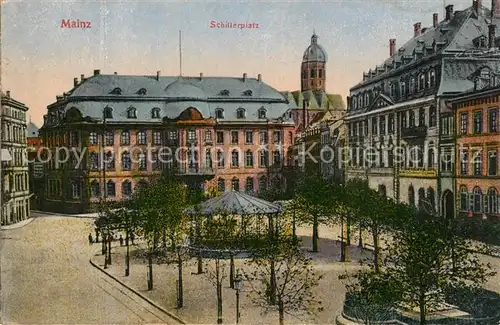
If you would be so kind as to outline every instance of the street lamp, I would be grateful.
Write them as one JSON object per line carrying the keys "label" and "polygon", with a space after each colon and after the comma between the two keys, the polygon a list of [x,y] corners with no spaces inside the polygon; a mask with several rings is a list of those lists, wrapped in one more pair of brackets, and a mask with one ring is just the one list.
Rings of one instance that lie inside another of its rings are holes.
{"label": "street lamp", "polygon": [[236,290],[236,324],[239,324],[240,315],[239,304],[239,294],[240,292],[243,288],[243,280],[241,276],[238,271],[233,281],[234,285],[234,289]]}

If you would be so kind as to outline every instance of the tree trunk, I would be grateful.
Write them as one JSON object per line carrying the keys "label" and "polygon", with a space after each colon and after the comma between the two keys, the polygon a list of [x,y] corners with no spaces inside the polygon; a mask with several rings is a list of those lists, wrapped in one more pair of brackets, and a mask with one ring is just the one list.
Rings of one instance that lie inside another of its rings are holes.
{"label": "tree trunk", "polygon": [[346,257],[345,255],[346,251],[345,250],[344,233],[344,217],[345,216],[341,215],[341,252],[340,260],[341,262],[345,262],[346,261]]}
{"label": "tree trunk", "polygon": [[362,226],[360,223],[359,228],[359,235],[358,246],[359,248],[363,248],[363,243],[362,234],[363,236],[362,230]]}
{"label": "tree trunk", "polygon": [[276,293],[277,289],[276,278],[275,263],[274,258],[271,258],[270,265],[270,281],[269,296],[269,300],[271,305],[276,305]]}
{"label": "tree trunk", "polygon": [[420,320],[420,325],[425,325],[426,323],[426,317],[425,298],[425,292],[420,291],[419,302]]}
{"label": "tree trunk", "polygon": [[152,252],[149,252],[148,261],[148,290],[152,290],[153,288],[153,269],[152,256]]}
{"label": "tree trunk", "polygon": [[318,248],[319,230],[319,224],[318,217],[315,215],[313,218],[313,225],[312,244],[312,252],[318,252]]}
{"label": "tree trunk", "polygon": [[347,262],[350,262],[349,249],[349,247],[351,243],[351,218],[348,214],[346,221],[346,242],[344,246],[345,252],[344,254],[346,263]]}
{"label": "tree trunk", "polygon": [[182,259],[180,253],[178,253],[178,293],[179,295],[177,303],[177,308],[182,308],[183,306],[183,271],[182,273],[183,268],[183,264]]}
{"label": "tree trunk", "polygon": [[372,231],[374,247],[373,255],[374,261],[374,266],[375,272],[380,273],[380,265],[381,259],[379,245],[379,239],[378,226],[374,224]]}
{"label": "tree trunk", "polygon": [[280,298],[278,305],[279,317],[279,325],[284,325],[284,308],[283,303]]}

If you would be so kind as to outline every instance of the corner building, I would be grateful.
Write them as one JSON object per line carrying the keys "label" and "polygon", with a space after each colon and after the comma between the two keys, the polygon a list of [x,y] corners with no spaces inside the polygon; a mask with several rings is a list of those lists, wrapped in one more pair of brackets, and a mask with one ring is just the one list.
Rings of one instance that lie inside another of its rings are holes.
{"label": "corner building", "polygon": [[254,193],[265,189],[271,182],[278,186],[286,186],[278,173],[270,173],[271,168],[275,171],[287,161],[287,149],[294,137],[294,126],[288,111],[288,103],[282,94],[262,81],[261,75],[256,78],[248,78],[246,73],[240,78],[219,77],[161,77],[159,71],[156,76],[139,76],[103,75],[97,69],[90,78],[74,78],[74,88],[61,96],[57,96],[57,101],[49,106],[41,132],[43,143],[54,152],[57,147],[65,146],[84,156],[81,165],[71,153],[68,162],[59,165],[53,160],[46,164],[44,210],[60,211],[76,213],[93,210],[97,202],[104,198],[108,201],[120,201],[130,196],[137,186],[145,185],[167,169],[191,186],[202,186],[205,190],[216,189],[221,192],[232,190]]}
{"label": "corner building", "polygon": [[347,178],[362,178],[367,180],[372,188],[377,189],[383,194],[415,206],[427,201],[440,213],[452,217],[454,209],[446,208],[454,205],[454,120],[450,100],[459,94],[472,88],[474,84],[468,77],[481,67],[486,66],[496,70],[499,60],[496,35],[500,5],[496,0],[491,10],[482,6],[481,1],[472,1],[472,6],[462,11],[454,11],[453,5],[448,5],[445,10],[445,19],[439,22],[438,13],[433,14],[431,27],[422,28],[420,21],[413,25],[414,37],[397,49],[395,39],[389,39],[390,57],[380,65],[365,73],[361,82],[350,89],[346,122],[348,126],[348,144],[352,150],[347,170]]}

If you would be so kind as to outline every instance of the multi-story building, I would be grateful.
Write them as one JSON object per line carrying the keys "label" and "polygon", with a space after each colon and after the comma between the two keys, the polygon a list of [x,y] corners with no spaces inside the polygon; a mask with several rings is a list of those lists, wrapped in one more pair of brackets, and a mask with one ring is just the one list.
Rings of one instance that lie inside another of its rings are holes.
{"label": "multi-story building", "polygon": [[275,170],[286,162],[287,149],[294,137],[294,126],[288,112],[288,103],[281,93],[263,82],[260,74],[255,78],[249,78],[246,73],[240,78],[215,77],[162,77],[159,72],[152,76],[139,76],[103,75],[96,69],[90,78],[75,78],[73,88],[62,96],[57,96],[57,101],[49,106],[41,132],[43,144],[54,151],[57,146],[72,149],[67,160],[61,164],[53,159],[46,165],[44,209],[77,212],[89,211],[101,199],[119,201],[130,196],[135,187],[147,183],[149,179],[167,169],[188,183],[202,185],[206,188],[217,187],[219,191],[238,190],[250,192],[259,192],[271,182],[281,183],[282,179],[277,175],[271,180],[269,170],[272,165]]}
{"label": "multi-story building", "polygon": [[30,200],[31,209],[38,209],[41,205],[41,200],[43,197],[43,191],[45,190],[44,181],[44,163],[36,160],[43,154],[43,148],[41,139],[39,135],[39,128],[34,123],[30,121],[27,127],[27,138],[28,152],[27,152],[29,172],[29,186],[32,194]]}
{"label": "multi-story building", "polygon": [[500,212],[499,203],[500,178],[499,167],[500,133],[499,113],[500,103],[500,74],[487,67],[483,67],[473,74],[469,79],[474,81],[474,88],[453,100],[454,117],[456,126],[456,200],[458,213],[483,217],[498,217]]}
{"label": "multi-story building", "polygon": [[4,225],[15,223],[29,218],[30,214],[28,171],[28,165],[26,153],[27,144],[26,143],[26,116],[28,109],[24,104],[11,98],[9,90],[5,95],[2,93],[1,104],[2,111],[0,115],[1,135],[1,149],[8,149],[11,159],[2,168],[4,175],[4,195],[2,199],[1,210],[1,223]]}
{"label": "multi-story building", "polygon": [[492,10],[483,7],[480,0],[474,0],[471,7],[461,11],[454,11],[453,5],[447,5],[444,20],[440,21],[436,12],[431,27],[423,28],[420,22],[414,24],[414,37],[397,50],[395,39],[389,39],[390,57],[384,63],[364,74],[361,82],[350,89],[347,118],[349,146],[351,150],[350,163],[347,173],[348,178],[357,177],[367,179],[370,186],[395,199],[415,206],[427,201],[442,214],[444,207],[453,204],[454,190],[453,158],[454,153],[453,114],[449,100],[472,87],[474,83],[466,78],[479,68],[485,66],[496,69],[500,62],[497,46],[496,27],[499,21],[500,6],[495,2]]}

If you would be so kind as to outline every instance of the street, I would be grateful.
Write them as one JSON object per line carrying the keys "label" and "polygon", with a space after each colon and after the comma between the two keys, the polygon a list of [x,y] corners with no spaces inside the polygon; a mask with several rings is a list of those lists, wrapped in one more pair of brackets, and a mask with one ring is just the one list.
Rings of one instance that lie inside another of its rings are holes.
{"label": "street", "polygon": [[63,324],[108,324],[131,323],[135,324],[156,323],[177,323],[165,314],[91,266],[88,259],[101,247],[97,245],[89,246],[87,236],[91,229],[92,219],[69,218],[53,216],[37,217],[37,219],[20,229],[1,231],[1,287],[2,323]]}

